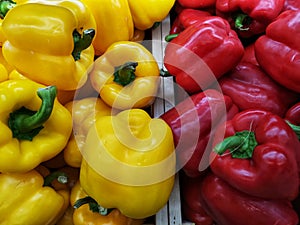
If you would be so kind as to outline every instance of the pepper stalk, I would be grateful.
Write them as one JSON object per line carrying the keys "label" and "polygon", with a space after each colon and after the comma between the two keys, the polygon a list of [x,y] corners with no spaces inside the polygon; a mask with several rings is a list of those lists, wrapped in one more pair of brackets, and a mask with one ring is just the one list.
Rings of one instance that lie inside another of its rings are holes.
{"label": "pepper stalk", "polygon": [[81,198],[79,199],[75,202],[73,207],[76,209],[82,206],[82,205],[87,204],[89,205],[89,209],[93,212],[99,213],[101,215],[105,216],[109,214],[113,209],[108,209],[101,206],[91,197],[89,196],[85,196],[87,197]]}
{"label": "pepper stalk", "polygon": [[47,121],[51,114],[53,109],[55,99],[57,94],[57,90],[56,86],[50,86],[38,89],[37,94],[42,101],[39,111],[33,111],[23,107],[11,113],[8,120],[8,125],[12,132],[14,138],[21,140],[27,140],[32,141],[35,136],[43,129],[43,124]]}
{"label": "pepper stalk", "polygon": [[245,31],[249,30],[249,26],[251,22],[252,19],[246,14],[242,13],[238,13],[235,18],[235,22],[234,24],[236,29],[240,30],[241,31]]}
{"label": "pepper stalk", "polygon": [[249,131],[245,130],[246,131],[236,132],[234,136],[230,136],[226,138],[221,142],[214,147],[214,151],[218,154],[221,155],[227,150],[229,150],[233,158],[239,158],[243,159],[252,158],[253,153],[255,148],[258,144],[255,138],[255,136],[254,132]]}
{"label": "pepper stalk", "polygon": [[300,140],[300,126],[298,126],[294,124],[293,124],[286,120],[287,124],[291,127],[296,134],[299,140]]}
{"label": "pepper stalk", "polygon": [[136,77],[135,72],[136,68],[138,65],[138,63],[136,62],[127,62],[115,68],[114,74],[114,79],[113,81],[123,86],[125,86],[132,82],[135,78]]}
{"label": "pepper stalk", "polygon": [[94,29],[90,29],[84,30],[82,35],[75,29],[73,32],[74,50],[73,48],[72,55],[75,60],[76,61],[80,59],[80,55],[82,51],[90,46],[95,35],[95,31]]}
{"label": "pepper stalk", "polygon": [[60,171],[57,171],[53,172],[48,175],[44,178],[44,182],[43,186],[51,186],[51,183],[55,180],[56,180],[60,183],[62,184],[66,184],[68,181],[68,175],[67,177],[66,173]]}
{"label": "pepper stalk", "polygon": [[1,0],[0,3],[0,18],[3,19],[4,19],[5,16],[9,10],[16,6],[17,3],[11,0]]}

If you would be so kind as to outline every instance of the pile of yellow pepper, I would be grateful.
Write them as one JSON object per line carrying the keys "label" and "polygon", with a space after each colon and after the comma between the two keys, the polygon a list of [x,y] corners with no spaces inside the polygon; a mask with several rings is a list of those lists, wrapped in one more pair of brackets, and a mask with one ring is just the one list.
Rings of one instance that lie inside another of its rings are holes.
{"label": "pile of yellow pepper", "polygon": [[173,187],[176,160],[171,129],[163,120],[151,117],[146,110],[155,100],[160,80],[160,70],[152,53],[141,44],[146,30],[150,29],[167,16],[175,1],[146,0],[142,1],[129,0],[0,0],[0,122],[0,225],[12,224],[31,225],[72,225],[91,224],[106,225],[139,225],[158,212],[167,202]]}

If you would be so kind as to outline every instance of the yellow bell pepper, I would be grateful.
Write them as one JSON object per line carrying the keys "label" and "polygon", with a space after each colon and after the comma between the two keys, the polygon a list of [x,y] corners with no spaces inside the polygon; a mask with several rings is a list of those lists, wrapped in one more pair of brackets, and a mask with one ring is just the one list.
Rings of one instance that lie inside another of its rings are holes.
{"label": "yellow bell pepper", "polygon": [[66,199],[65,204],[62,211],[61,216],[58,216],[59,220],[56,223],[56,225],[74,225],[73,222],[73,211],[74,211],[72,206],[70,203],[70,196],[71,190],[78,181],[79,175],[79,170],[80,169],[67,166],[62,167],[52,172],[46,167],[43,165],[39,165],[39,166],[35,168],[44,178],[44,185],[47,185],[53,187],[58,193],[62,193],[69,194],[64,198]]}
{"label": "yellow bell pepper", "polygon": [[[135,219],[129,218],[123,215],[118,209],[114,209],[106,215],[102,215],[98,210],[100,209],[97,203],[87,195],[81,186],[79,180],[73,187],[71,191],[70,200],[71,205],[75,208],[73,215],[73,221],[74,225],[87,225],[85,224],[94,225],[139,225],[143,224],[144,219]],[[96,210],[91,210],[91,208]]]}
{"label": "yellow bell pepper", "polygon": [[56,94],[56,90],[55,86],[51,86],[45,87],[27,79],[21,80],[8,80],[0,83],[0,131],[1,135],[0,140],[0,172],[26,172],[38,166],[41,162],[46,161],[52,158],[62,151],[66,144],[70,136],[72,129],[72,117],[68,110],[55,99]]}
{"label": "yellow bell pepper", "polygon": [[66,104],[65,107],[69,110],[72,115],[73,121],[73,132],[64,150],[64,159],[67,164],[73,167],[79,168],[81,164],[82,158],[81,150],[85,142],[85,138],[89,128],[93,125],[97,117],[102,116],[107,116],[113,113],[112,109],[99,98],[95,97],[89,97],[81,99],[77,100],[74,100]]}
{"label": "yellow bell pepper", "polygon": [[5,16],[8,11],[16,5],[16,2],[15,2],[11,0],[1,0],[0,3],[0,45],[1,47],[6,39],[5,35],[2,28],[2,23]]}
{"label": "yellow bell pepper", "polygon": [[131,14],[127,0],[82,0],[91,10],[96,22],[97,26],[97,33],[93,41],[93,45],[95,50],[95,54],[98,56],[104,53],[109,46],[115,42],[120,41],[126,41],[130,40],[133,36],[134,32],[134,26]]}
{"label": "yellow bell pepper", "polygon": [[5,81],[9,79],[9,75],[7,70],[5,66],[0,62],[0,82],[1,82]]}
{"label": "yellow bell pepper", "polygon": [[12,65],[8,64],[8,63],[4,57],[2,51],[2,47],[0,47],[0,64],[2,64],[5,68],[8,74],[14,70],[14,67]]}
{"label": "yellow bell pepper", "polygon": [[79,0],[70,1],[54,0],[49,0],[45,1],[37,1],[21,3],[9,10],[3,20],[2,27],[4,33],[7,39],[2,46],[3,55],[6,61],[22,74],[32,80],[45,85],[55,85],[58,89],[65,90],[74,90],[82,86],[87,81],[87,74],[94,61],[94,50],[91,43],[95,34],[95,20],[86,6]]}
{"label": "yellow bell pepper", "polygon": [[69,192],[66,190],[57,191],[50,186],[45,186],[43,176],[35,170],[32,170],[25,173],[4,173],[0,174],[0,224],[3,225],[22,224],[31,225],[55,225],[57,220],[62,216],[69,203]]}
{"label": "yellow bell pepper", "polygon": [[145,39],[145,35],[146,35],[144,30],[135,29],[134,31],[134,35],[133,36],[130,40],[131,41],[139,42],[144,40]]}
{"label": "yellow bell pepper", "polygon": [[94,66],[90,74],[91,83],[95,90],[99,92],[101,99],[113,108],[121,109],[122,110],[132,108],[143,108],[152,104],[155,99],[159,85],[160,79],[160,73],[158,65],[152,53],[141,44],[137,42],[129,41],[114,42],[107,50],[106,52],[95,60]]}
{"label": "yellow bell pepper", "polygon": [[16,70],[14,68],[8,75],[8,79],[13,80],[20,80],[29,79],[23,75]]}
{"label": "yellow bell pepper", "polygon": [[1,17],[0,20],[0,45],[1,47],[6,39],[5,35],[3,31],[2,26],[3,19]]}
{"label": "yellow bell pepper", "polygon": [[55,169],[49,168],[41,164],[34,169],[34,170],[38,171],[44,178],[44,185],[53,187],[56,191],[62,190],[66,190],[71,191],[71,190],[78,180],[79,178],[79,169],[68,166],[64,166],[60,168]]}
{"label": "yellow bell pepper", "polygon": [[74,225],[73,220],[73,218],[74,208],[70,205],[67,209],[62,217],[57,221],[56,225]]}
{"label": "yellow bell pepper", "polygon": [[137,219],[146,218],[155,214],[167,203],[174,184],[175,165],[176,161],[172,132],[169,126],[162,120],[158,118],[152,119],[147,112],[141,109],[130,109],[122,111],[115,116],[106,116],[98,118],[87,134],[86,141],[83,151],[83,158],[80,170],[80,183],[85,192],[100,205],[105,208],[115,208],[119,209],[121,213],[128,217]]}
{"label": "yellow bell pepper", "polygon": [[175,2],[175,0],[142,0],[144,1],[136,0],[128,0],[129,5],[132,16],[134,23],[135,28],[142,30],[145,30],[151,28],[156,22],[160,22],[167,17]]}

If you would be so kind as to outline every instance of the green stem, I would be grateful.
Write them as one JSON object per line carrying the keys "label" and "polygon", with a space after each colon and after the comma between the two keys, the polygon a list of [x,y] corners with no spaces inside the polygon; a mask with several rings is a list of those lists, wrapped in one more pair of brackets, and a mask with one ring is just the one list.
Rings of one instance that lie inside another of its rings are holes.
{"label": "green stem", "polygon": [[5,16],[9,10],[16,6],[16,2],[15,2],[11,0],[1,0],[0,3],[0,18],[3,19],[4,19]]}
{"label": "green stem", "polygon": [[169,72],[169,71],[163,69],[163,68],[161,69],[160,70],[160,76],[163,77],[171,77],[172,76]]}
{"label": "green stem", "polygon": [[171,41],[179,35],[178,33],[176,34],[170,34],[166,36],[165,35],[165,40],[166,42],[170,42]]}
{"label": "green stem", "polygon": [[95,30],[93,29],[86,29],[88,30],[84,30],[82,35],[76,30],[73,31],[73,35],[74,47],[72,54],[73,57],[76,62],[78,59],[79,61],[81,52],[90,46],[95,35]]}
{"label": "green stem", "polygon": [[39,133],[42,128],[43,130],[43,124],[47,121],[50,116],[52,112],[57,92],[57,88],[54,86],[50,86],[38,89],[37,93],[39,97],[42,101],[39,111],[32,111],[24,107],[21,108],[11,113],[9,117],[8,124],[13,134],[13,138],[17,138],[20,140],[28,140],[32,141],[33,138]]}
{"label": "green stem", "polygon": [[238,132],[234,135],[226,138],[221,142],[215,146],[214,150],[217,154],[221,155],[227,150],[229,150],[233,158],[243,158],[243,159],[247,158],[251,158],[254,150],[257,145],[257,141],[256,141],[254,132],[249,131],[245,130],[247,131]]}
{"label": "green stem", "polygon": [[237,14],[237,15],[235,19],[235,28],[242,31],[246,31],[249,30],[249,26],[251,22],[251,17],[248,16],[248,15],[241,13]]}
{"label": "green stem", "polygon": [[287,124],[291,127],[296,134],[299,140],[300,140],[300,126],[298,126],[294,124],[293,124],[286,120]]}
{"label": "green stem", "polygon": [[56,180],[60,183],[62,184],[66,184],[68,181],[68,177],[64,172],[58,171],[54,171],[56,172],[51,173],[47,176],[44,179],[44,185],[42,186],[51,186],[51,183],[55,180]]}
{"label": "green stem", "polygon": [[160,26],[161,22],[155,22],[152,27],[153,30]]}
{"label": "green stem", "polygon": [[138,64],[137,62],[128,62],[124,64],[115,68],[114,74],[114,79],[113,81],[123,86],[125,86],[132,82],[135,78],[135,71]]}
{"label": "green stem", "polygon": [[89,209],[93,212],[95,212],[105,216],[106,215],[108,215],[112,210],[113,209],[108,209],[101,206],[92,198],[92,197],[89,196],[79,199],[75,202],[73,207],[76,209],[80,207],[85,204],[89,204]]}

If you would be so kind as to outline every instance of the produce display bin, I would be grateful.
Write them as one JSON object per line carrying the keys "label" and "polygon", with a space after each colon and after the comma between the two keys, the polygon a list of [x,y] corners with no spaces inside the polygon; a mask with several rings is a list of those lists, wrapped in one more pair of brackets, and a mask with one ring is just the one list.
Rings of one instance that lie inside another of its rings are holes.
{"label": "produce display bin", "polygon": [[[192,225],[195,223],[188,222],[183,220],[181,211],[180,194],[179,176],[180,175],[176,174],[174,187],[168,202],[155,216],[155,225]],[[176,87],[174,83],[173,77],[161,77],[160,85],[157,97],[155,101],[151,107],[151,113],[153,117],[158,117],[165,112],[171,108],[185,96],[178,94]],[[151,51],[158,63],[160,68],[164,69],[163,62],[164,51],[166,44],[164,38],[169,32],[171,24],[170,15],[161,22],[159,26],[152,30],[151,35]]]}

